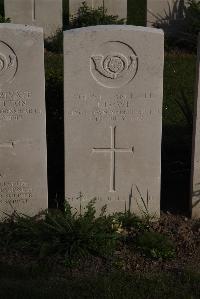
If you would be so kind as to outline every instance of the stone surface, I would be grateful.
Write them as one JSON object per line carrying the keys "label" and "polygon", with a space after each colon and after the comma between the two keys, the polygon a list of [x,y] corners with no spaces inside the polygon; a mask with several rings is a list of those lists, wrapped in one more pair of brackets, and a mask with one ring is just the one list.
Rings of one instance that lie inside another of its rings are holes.
{"label": "stone surface", "polygon": [[[93,2],[95,1],[91,0],[85,0],[87,1],[81,0],[69,0],[69,12],[70,16],[74,16],[77,12],[80,6],[82,6],[82,3],[85,2],[86,2],[86,4],[90,7],[94,8],[94,4]],[[95,8],[97,5],[97,7],[102,5],[102,1],[104,0],[96,0],[96,4]]]}
{"label": "stone surface", "polygon": [[185,0],[147,0],[147,26],[151,27],[157,21],[161,22],[166,24],[167,25],[162,27],[166,28],[169,23],[170,25],[169,31],[170,30],[174,27],[178,25],[178,20],[182,19],[183,17],[183,9],[186,2]]}
{"label": "stone surface", "polygon": [[163,91],[164,36],[161,30],[142,27],[112,25],[114,26],[98,26],[72,30],[64,32],[65,106],[65,141],[66,173],[65,190],[66,198],[72,206],[78,210],[96,196],[96,207],[98,212],[106,203],[108,213],[130,209],[138,213],[147,212],[159,216],[160,204],[161,148],[162,101]]}
{"label": "stone surface", "polygon": [[198,52],[197,59],[197,72],[196,93],[196,97],[194,111],[194,116],[193,135],[192,159],[191,183],[191,206],[192,216],[195,218],[200,218],[200,35],[199,37],[198,49],[197,52]]}
{"label": "stone surface", "polygon": [[26,24],[43,27],[44,31],[45,37],[48,37],[54,34],[60,28],[62,28],[62,0],[6,0],[4,5],[5,7],[5,16],[10,18],[12,23],[19,24]]}
{"label": "stone surface", "polygon": [[127,17],[127,0],[106,0],[105,3],[106,3],[106,7],[108,14],[113,15],[117,15],[120,17],[118,18],[126,19]]}
{"label": "stone surface", "polygon": [[[104,0],[106,1],[100,0],[88,0],[84,1],[86,2],[88,6],[93,8],[97,8],[104,5],[104,6],[107,10],[107,13],[110,15],[118,15],[120,19],[126,19],[127,17],[127,0]],[[78,9],[81,5],[83,2],[83,0],[69,0],[70,14],[70,15],[74,15],[77,13]]]}
{"label": "stone surface", "polygon": [[0,129],[1,133],[0,138],[0,219],[4,218],[5,213],[11,214],[15,210],[20,213],[29,215],[33,215],[42,210],[47,208],[47,176],[46,151],[45,106],[44,64],[43,29],[39,28],[22,25],[6,24],[0,24],[0,34],[1,38],[0,45]]}

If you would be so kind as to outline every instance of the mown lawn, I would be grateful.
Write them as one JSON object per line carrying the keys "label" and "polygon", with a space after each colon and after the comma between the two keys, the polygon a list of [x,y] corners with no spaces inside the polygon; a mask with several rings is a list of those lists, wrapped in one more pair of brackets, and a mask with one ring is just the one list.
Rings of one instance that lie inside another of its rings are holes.
{"label": "mown lawn", "polygon": [[69,208],[62,212],[55,210],[51,210],[38,218],[24,218],[17,215],[9,220],[0,224],[0,299],[51,298],[106,298],[167,299],[200,299],[200,220],[193,220],[167,214],[162,214],[160,219],[155,222],[149,221],[148,217],[139,218],[130,213],[94,218],[95,209],[91,206],[80,216],[73,216]]}
{"label": "mown lawn", "polygon": [[56,275],[52,273],[48,273],[39,269],[35,269],[35,273],[19,267],[11,266],[6,265],[6,266],[1,265],[0,270],[0,298],[3,299],[48,299],[89,298],[120,299],[122,298],[127,299],[131,298],[138,299],[198,299],[200,296],[200,274],[189,271],[166,273],[131,274],[133,275],[128,274],[124,271],[120,271],[101,274],[97,274],[92,276],[81,277],[81,275],[71,276]]}
{"label": "mown lawn", "polygon": [[196,67],[196,54],[174,53],[166,54],[165,59],[164,82],[163,118],[162,160],[162,188],[161,205],[162,209],[178,213],[187,213],[189,209],[190,187],[191,152],[192,148],[192,134],[193,108],[195,93]]}
{"label": "mown lawn", "polygon": [[184,98],[189,106],[192,112],[193,108],[193,104],[195,88],[196,70],[196,54],[191,54],[183,53],[179,52],[170,53],[166,53],[165,58],[164,81],[164,92],[163,115],[163,126],[171,126],[176,125],[184,127],[189,125],[187,117],[184,114],[180,107],[181,103],[185,108]]}

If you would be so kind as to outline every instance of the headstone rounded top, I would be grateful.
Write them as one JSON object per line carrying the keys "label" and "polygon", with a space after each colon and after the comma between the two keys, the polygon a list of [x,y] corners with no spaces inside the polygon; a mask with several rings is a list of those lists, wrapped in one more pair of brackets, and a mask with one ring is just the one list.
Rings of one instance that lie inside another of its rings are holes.
{"label": "headstone rounded top", "polygon": [[140,26],[128,25],[99,25],[95,26],[92,26],[77,28],[69,30],[64,31],[64,34],[73,34],[74,32],[95,31],[93,32],[102,31],[113,31],[115,30],[124,31],[122,30],[127,31],[144,32],[148,32],[160,34],[164,35],[164,31],[161,29],[145,27]]}
{"label": "headstone rounded top", "polygon": [[44,34],[43,33],[43,29],[42,27],[34,26],[19,24],[3,23],[1,23],[0,26],[1,29],[19,30],[25,30],[32,31],[40,33]]}

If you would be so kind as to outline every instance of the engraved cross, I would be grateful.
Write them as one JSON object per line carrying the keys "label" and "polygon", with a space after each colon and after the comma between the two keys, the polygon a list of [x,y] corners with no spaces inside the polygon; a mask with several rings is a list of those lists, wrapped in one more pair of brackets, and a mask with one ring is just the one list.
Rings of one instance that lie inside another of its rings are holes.
{"label": "engraved cross", "polygon": [[14,149],[15,147],[18,143],[23,144],[27,144],[31,145],[33,143],[29,140],[12,140],[4,143],[0,143],[0,149],[3,148],[9,148]]}
{"label": "engraved cross", "polygon": [[110,163],[110,188],[109,192],[116,192],[115,187],[115,159],[116,153],[134,153],[134,147],[130,148],[116,148],[115,142],[116,132],[116,127],[112,127],[112,126],[110,127],[111,133],[111,146],[108,148],[93,148],[92,151],[94,153],[110,153],[111,162]]}

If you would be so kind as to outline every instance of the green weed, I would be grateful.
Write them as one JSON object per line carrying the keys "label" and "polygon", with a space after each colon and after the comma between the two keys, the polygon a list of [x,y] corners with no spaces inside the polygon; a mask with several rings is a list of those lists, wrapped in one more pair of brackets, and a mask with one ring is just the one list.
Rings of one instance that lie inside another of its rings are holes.
{"label": "green weed", "polygon": [[0,15],[0,23],[10,23],[10,19],[8,18],[3,17],[5,16]]}
{"label": "green weed", "polygon": [[64,211],[56,210],[51,210],[35,217],[29,217],[22,215],[14,214],[6,221],[0,225],[0,246],[6,250],[13,249],[25,253],[27,252],[36,255],[41,258],[52,255],[59,255],[64,257],[64,264],[72,266],[77,259],[91,255],[106,259],[111,257],[115,250],[117,245],[118,237],[116,230],[112,225],[112,217],[103,215],[97,218],[95,216],[94,202],[90,202],[87,206],[85,212],[81,215],[73,214],[70,207],[66,204]]}
{"label": "green weed", "polygon": [[138,237],[137,242],[137,247],[147,256],[153,258],[159,259],[159,258],[163,259],[167,259],[174,258],[175,256],[175,250],[174,245],[170,239],[166,236],[157,232],[150,231],[146,231]]}
{"label": "green weed", "polygon": [[125,20],[123,19],[118,19],[118,16],[110,15],[108,15],[107,10],[102,6],[96,9],[92,9],[85,3],[87,2],[83,2],[76,15],[75,16],[71,16],[70,23],[70,28],[77,28],[90,26],[99,25],[118,24],[124,24]]}

